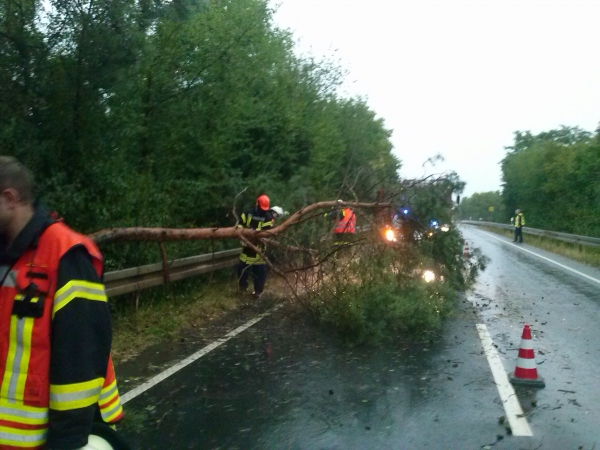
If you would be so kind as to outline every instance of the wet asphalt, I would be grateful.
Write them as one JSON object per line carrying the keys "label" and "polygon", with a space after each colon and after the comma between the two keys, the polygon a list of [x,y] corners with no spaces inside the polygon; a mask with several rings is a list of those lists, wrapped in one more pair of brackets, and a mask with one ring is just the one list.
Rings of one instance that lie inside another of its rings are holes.
{"label": "wet asphalt", "polygon": [[[428,336],[419,344],[399,341],[385,348],[347,348],[328,330],[318,329],[288,308],[281,309],[126,404],[127,423],[121,428],[126,438],[137,449],[543,449],[591,449],[600,446],[599,370],[600,366],[600,284],[524,252],[503,237],[465,226],[460,228],[470,247],[479,247],[492,261],[439,334]],[[514,370],[523,324],[531,324],[538,373],[545,378],[546,388],[538,390],[518,388],[516,392],[533,432],[533,437],[512,437],[500,398],[476,330],[477,323],[486,324],[508,373]],[[176,347],[150,349],[142,358],[117,368],[122,393],[210,341],[205,338],[188,340]],[[540,254],[600,280],[600,272],[523,244],[521,248]],[[212,333],[220,336],[257,314],[244,310],[228,324],[220,324]]]}

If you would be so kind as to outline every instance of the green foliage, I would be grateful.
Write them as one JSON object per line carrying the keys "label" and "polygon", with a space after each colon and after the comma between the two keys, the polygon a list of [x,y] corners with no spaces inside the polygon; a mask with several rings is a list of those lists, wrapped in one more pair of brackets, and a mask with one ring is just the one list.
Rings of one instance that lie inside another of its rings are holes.
{"label": "green foliage", "polygon": [[[462,256],[462,239],[456,229],[449,232],[435,233],[417,244],[403,243],[394,246],[382,245],[377,238],[365,241],[349,252],[323,267],[324,279],[322,283],[312,284],[306,295],[306,304],[321,323],[328,327],[333,327],[349,344],[373,344],[401,338],[418,338],[424,332],[434,331],[440,327],[443,320],[453,309],[457,291],[466,289],[473,283],[478,272],[485,269],[486,258],[478,253],[471,259],[465,260]],[[436,278],[434,282],[425,282],[424,275],[426,271],[432,271]]]}
{"label": "green foliage", "polygon": [[509,152],[502,162],[504,186],[502,194],[507,208],[510,213],[518,208],[524,212],[528,226],[583,235],[600,236],[600,146],[600,139],[592,137],[590,133],[576,128],[563,127],[559,130],[554,130],[533,136],[529,133],[516,133],[514,146],[508,148]]}
{"label": "green foliage", "polygon": [[[457,291],[465,290],[472,285],[479,271],[484,270],[488,260],[476,249],[472,258],[463,258],[463,239],[457,229],[451,227],[448,231],[429,229],[417,240],[408,240],[404,238],[393,244],[382,242],[380,229],[373,228],[370,236],[363,234],[355,245],[336,253],[306,278],[303,301],[320,323],[333,328],[350,344],[379,343],[399,338],[417,338],[424,332],[434,331],[440,327],[443,319],[452,311]],[[435,281],[427,282],[423,277],[428,270],[435,274]],[[432,212],[416,210],[416,214],[426,215]],[[331,250],[325,242],[326,248],[321,250],[322,255]],[[434,213],[444,216],[444,211],[440,209]]]}
{"label": "green foliage", "polygon": [[[477,220],[481,219],[492,222],[508,222],[512,212],[507,212],[501,193],[498,190],[493,192],[476,193],[469,197],[463,198],[458,208],[458,218],[464,220]],[[489,211],[491,206],[494,211]]]}
{"label": "green foliage", "polygon": [[[238,207],[247,207],[261,190],[270,194],[273,203],[290,210],[324,198],[336,198],[344,181],[355,183],[357,195],[365,199],[373,196],[372,185],[396,183],[399,162],[391,153],[390,133],[362,99],[340,98],[335,91],[344,74],[331,62],[296,57],[291,34],[272,25],[272,12],[266,0],[218,0],[208,2],[122,1],[111,2],[52,0],[48,3],[31,0],[0,0],[0,153],[16,156],[35,171],[42,199],[61,214],[70,225],[86,234],[106,227],[125,226],[201,227],[231,225],[234,219],[230,213],[236,194],[248,188],[238,200]],[[111,268],[155,261],[156,250],[142,244],[104,248]],[[187,253],[183,246],[169,246],[169,257]]]}

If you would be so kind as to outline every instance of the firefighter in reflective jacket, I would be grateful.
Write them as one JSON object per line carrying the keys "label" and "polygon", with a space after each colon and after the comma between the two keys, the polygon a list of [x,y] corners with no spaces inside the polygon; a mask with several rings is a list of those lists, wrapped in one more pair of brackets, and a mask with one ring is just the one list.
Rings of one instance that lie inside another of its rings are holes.
{"label": "firefighter in reflective jacket", "polygon": [[514,238],[513,242],[517,242],[521,243],[523,242],[522,229],[525,224],[525,221],[524,216],[520,209],[516,209],[515,212],[514,225],[515,229]]}
{"label": "firefighter in reflective jacket", "polygon": [[[241,292],[246,292],[248,288],[248,279],[251,274],[254,287],[253,298],[260,298],[263,292],[267,274],[267,268],[266,263],[261,255],[251,248],[242,243],[243,249],[239,257],[240,261],[237,268],[239,288]],[[259,231],[269,229],[273,227],[274,221],[273,213],[269,210],[270,202],[269,197],[263,194],[257,198],[255,207],[242,213],[237,224],[238,228],[247,228]],[[266,248],[258,241],[251,241],[253,245],[262,251]]]}
{"label": "firefighter in reflective jacket", "polygon": [[[334,246],[342,246],[350,242],[351,242],[356,230],[356,216],[351,208],[344,208],[331,211],[329,213],[325,213],[325,217],[334,217],[337,221],[335,227],[333,230],[334,236]],[[339,203],[342,203],[342,200],[338,200]]]}
{"label": "firefighter in reflective jacket", "polygon": [[92,241],[51,217],[43,207],[33,203],[33,178],[30,172],[14,158],[0,156],[0,430],[0,449],[74,449],[86,446],[95,419],[112,425],[124,417],[110,356],[111,328],[106,294],[101,280],[103,267],[102,256]]}

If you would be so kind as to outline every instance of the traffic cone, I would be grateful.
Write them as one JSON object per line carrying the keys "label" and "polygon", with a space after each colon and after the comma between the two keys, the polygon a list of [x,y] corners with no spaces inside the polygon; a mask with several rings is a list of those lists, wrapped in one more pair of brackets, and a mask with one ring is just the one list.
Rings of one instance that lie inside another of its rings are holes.
{"label": "traffic cone", "polygon": [[463,257],[470,257],[470,255],[468,245],[468,241],[465,241],[464,249],[463,253]]}
{"label": "traffic cone", "polygon": [[531,343],[531,332],[529,324],[525,324],[523,330],[521,343],[519,348],[517,361],[515,371],[509,374],[510,382],[514,385],[518,385],[543,388],[545,385],[543,378],[538,375],[535,363],[535,359],[533,347]]}

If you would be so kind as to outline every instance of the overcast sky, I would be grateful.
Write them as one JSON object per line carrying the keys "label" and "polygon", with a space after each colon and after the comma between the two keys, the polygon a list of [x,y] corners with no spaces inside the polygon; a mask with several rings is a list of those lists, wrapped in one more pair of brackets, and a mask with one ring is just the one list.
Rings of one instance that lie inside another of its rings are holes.
{"label": "overcast sky", "polygon": [[418,177],[424,174],[423,161],[440,152],[446,161],[426,170],[428,174],[454,169],[467,184],[464,195],[501,189],[501,174],[499,162],[505,154],[504,147],[512,144],[514,130],[537,133],[567,125],[594,131],[600,121],[600,0],[560,0],[271,0],[280,7],[275,15],[275,25],[295,32],[298,53],[334,56],[349,73],[344,90],[348,95],[360,95],[366,97],[370,106],[393,132],[394,151],[402,161],[401,176]]}

